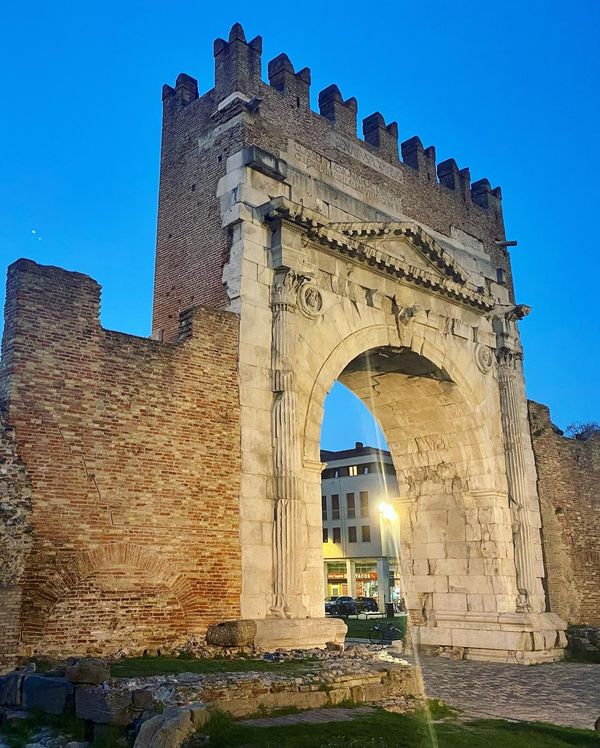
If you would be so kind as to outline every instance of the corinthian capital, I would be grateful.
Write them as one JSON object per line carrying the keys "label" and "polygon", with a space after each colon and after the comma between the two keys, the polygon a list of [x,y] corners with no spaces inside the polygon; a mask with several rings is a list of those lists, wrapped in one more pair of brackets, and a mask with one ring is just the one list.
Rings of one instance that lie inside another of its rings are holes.
{"label": "corinthian capital", "polygon": [[296,308],[297,300],[297,294],[299,286],[308,278],[289,269],[276,274],[273,283],[271,297],[271,303],[273,307],[282,306],[292,309]]}
{"label": "corinthian capital", "polygon": [[496,358],[499,366],[509,370],[515,370],[517,361],[520,361],[522,357],[521,353],[505,346],[496,349]]}

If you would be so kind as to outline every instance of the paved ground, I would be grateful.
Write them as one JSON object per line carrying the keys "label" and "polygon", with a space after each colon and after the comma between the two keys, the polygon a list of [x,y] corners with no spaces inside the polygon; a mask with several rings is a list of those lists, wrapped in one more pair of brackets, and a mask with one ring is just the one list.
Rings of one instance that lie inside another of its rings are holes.
{"label": "paved ground", "polygon": [[[490,717],[529,721],[537,721],[589,729],[593,729],[595,721],[600,715],[600,665],[568,663],[559,663],[530,666],[509,665],[448,659],[437,657],[422,657],[420,661],[427,698],[438,698],[461,711],[465,717]],[[372,712],[368,706],[355,709],[321,709],[280,717],[249,720],[244,723],[263,727],[311,722],[346,721]]]}
{"label": "paved ground", "polygon": [[595,721],[600,717],[600,664],[559,663],[525,666],[451,660],[438,657],[421,657],[421,664],[427,698],[440,698],[449,705],[458,708],[467,716],[482,717],[491,717],[544,722],[589,729],[593,729]]}
{"label": "paved ground", "polygon": [[292,724],[305,723],[316,723],[349,721],[353,719],[371,714],[375,711],[372,707],[365,706],[356,708],[343,708],[321,709],[306,711],[301,713],[278,717],[243,720],[244,725],[263,727],[283,726]]}

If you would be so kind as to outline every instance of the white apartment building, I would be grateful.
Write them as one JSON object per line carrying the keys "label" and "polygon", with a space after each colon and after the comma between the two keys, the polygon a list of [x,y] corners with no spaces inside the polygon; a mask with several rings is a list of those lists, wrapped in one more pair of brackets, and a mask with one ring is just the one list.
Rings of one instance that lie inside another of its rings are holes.
{"label": "white apartment building", "polygon": [[398,557],[399,529],[395,508],[398,498],[398,487],[392,460],[389,452],[357,442],[355,448],[341,451],[321,451],[321,461],[327,464],[322,473],[322,502],[325,597],[342,595],[374,597],[378,602],[380,610],[384,610],[385,603],[398,600],[401,594]]}

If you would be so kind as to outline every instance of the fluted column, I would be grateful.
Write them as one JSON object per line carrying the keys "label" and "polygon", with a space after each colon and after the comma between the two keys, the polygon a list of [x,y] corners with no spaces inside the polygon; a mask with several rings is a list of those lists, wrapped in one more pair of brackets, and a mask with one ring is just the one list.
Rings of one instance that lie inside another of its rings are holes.
{"label": "fluted column", "polygon": [[534,551],[539,539],[539,533],[537,527],[532,526],[530,519],[527,471],[524,438],[520,415],[520,402],[517,378],[519,374],[520,355],[506,347],[497,349],[498,373],[501,413],[504,438],[509,496],[511,510],[518,594],[516,610],[525,612],[534,610],[533,598],[537,593],[539,581],[536,575],[536,564]]}
{"label": "fluted column", "polygon": [[295,357],[295,322],[298,287],[304,279],[290,270],[278,273],[275,277],[272,292],[272,387],[274,395],[272,415],[274,495],[273,562],[273,599],[271,607],[272,615],[289,617],[301,615],[301,570],[299,554],[301,545],[301,484],[299,476],[301,464],[296,394],[293,369]]}

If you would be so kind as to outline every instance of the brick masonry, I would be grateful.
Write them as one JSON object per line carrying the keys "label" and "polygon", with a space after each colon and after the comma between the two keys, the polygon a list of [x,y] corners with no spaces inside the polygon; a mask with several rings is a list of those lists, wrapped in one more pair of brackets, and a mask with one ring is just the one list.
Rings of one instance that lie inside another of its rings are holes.
{"label": "brick masonry", "polygon": [[600,495],[598,488],[600,481],[600,438],[594,436],[586,441],[566,438],[552,425],[548,407],[529,401],[529,413],[534,451],[538,475],[538,487],[541,507],[543,544],[547,574],[547,587],[550,609],[569,622],[600,625]]}
{"label": "brick masonry", "polygon": [[27,558],[31,549],[31,508],[31,484],[27,470],[18,455],[14,432],[0,414],[0,547],[2,551],[2,562],[0,566],[0,662],[4,661],[9,665],[16,662],[19,643],[19,625],[21,602],[21,581]]}
{"label": "brick masonry", "polygon": [[238,322],[236,315],[197,307],[186,315],[180,342],[169,344],[104,330],[99,323],[100,287],[87,276],[20,260],[9,267],[1,381],[7,417],[15,432],[17,452],[28,469],[32,499],[33,545],[22,576],[21,652],[141,651],[179,642],[190,634],[202,634],[208,623],[239,616],[240,580],[239,497],[240,452],[236,354]]}

